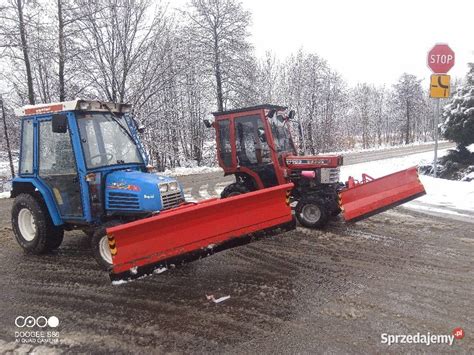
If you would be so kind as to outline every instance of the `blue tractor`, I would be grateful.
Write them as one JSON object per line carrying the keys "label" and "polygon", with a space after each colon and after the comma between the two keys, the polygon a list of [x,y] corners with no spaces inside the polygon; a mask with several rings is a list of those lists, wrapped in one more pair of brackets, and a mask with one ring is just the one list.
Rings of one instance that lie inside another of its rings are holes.
{"label": "blue tractor", "polygon": [[176,207],[184,202],[183,190],[175,179],[157,175],[149,169],[147,156],[138,136],[138,127],[130,112],[130,105],[93,101],[75,100],[61,103],[23,107],[15,112],[22,121],[19,175],[13,179],[12,196],[15,200],[12,209],[12,224],[16,240],[25,251],[32,254],[41,254],[58,248],[62,243],[65,230],[81,230],[91,237],[91,246],[95,258],[104,269],[111,269],[112,257],[106,234],[106,228],[150,216],[164,210]]}

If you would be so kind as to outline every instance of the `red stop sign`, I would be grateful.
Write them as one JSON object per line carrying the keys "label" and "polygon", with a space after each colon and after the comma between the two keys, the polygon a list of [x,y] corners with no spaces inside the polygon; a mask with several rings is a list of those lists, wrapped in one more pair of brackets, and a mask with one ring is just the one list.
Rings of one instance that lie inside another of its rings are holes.
{"label": "red stop sign", "polygon": [[428,65],[434,73],[446,73],[454,66],[455,60],[455,55],[453,50],[446,44],[436,44],[428,53],[428,57],[427,59]]}

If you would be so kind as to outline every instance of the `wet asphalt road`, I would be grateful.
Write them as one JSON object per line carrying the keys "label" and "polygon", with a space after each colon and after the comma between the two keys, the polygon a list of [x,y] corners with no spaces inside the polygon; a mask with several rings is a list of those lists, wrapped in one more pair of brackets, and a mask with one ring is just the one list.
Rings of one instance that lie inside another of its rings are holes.
{"label": "wet asphalt road", "polygon": [[[61,248],[53,254],[35,257],[24,255],[14,241],[9,222],[10,200],[0,200],[0,269],[2,275],[0,297],[0,353],[16,352],[167,353],[246,353],[395,352],[474,352],[474,310],[472,303],[474,292],[474,241],[473,224],[429,216],[401,208],[397,208],[353,225],[346,225],[339,221],[332,222],[324,231],[314,231],[302,228],[221,253],[150,278],[119,286],[111,286],[107,275],[99,270],[91,256],[87,237],[78,232],[68,232]],[[58,344],[15,344],[16,316],[57,316],[59,327],[45,329],[58,332]],[[451,346],[402,344],[389,346],[381,344],[381,333],[402,334],[449,334],[456,326],[464,329],[465,337]],[[217,173],[180,178],[191,195],[198,196],[195,190],[215,194],[225,180]],[[218,304],[207,299],[206,294],[218,297],[230,295],[230,299]]]}

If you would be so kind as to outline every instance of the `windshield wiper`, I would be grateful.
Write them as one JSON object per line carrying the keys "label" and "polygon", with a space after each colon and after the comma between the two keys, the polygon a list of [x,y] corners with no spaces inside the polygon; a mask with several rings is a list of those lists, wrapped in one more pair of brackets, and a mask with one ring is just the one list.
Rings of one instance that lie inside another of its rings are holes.
{"label": "windshield wiper", "polygon": [[119,127],[123,130],[132,141],[136,144],[135,138],[134,138],[126,127],[117,119],[118,117],[110,108],[106,103],[102,103],[102,106],[106,106],[105,107],[109,112],[111,115],[111,117],[115,123],[117,123]]}

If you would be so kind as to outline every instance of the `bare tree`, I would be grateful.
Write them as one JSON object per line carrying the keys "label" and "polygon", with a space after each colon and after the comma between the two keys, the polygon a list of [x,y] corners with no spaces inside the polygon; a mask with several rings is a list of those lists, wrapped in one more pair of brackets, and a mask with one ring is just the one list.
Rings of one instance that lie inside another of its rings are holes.
{"label": "bare tree", "polygon": [[232,100],[233,96],[245,95],[251,88],[248,82],[249,76],[253,71],[255,63],[251,54],[252,47],[248,41],[248,27],[250,23],[251,14],[242,7],[241,3],[235,0],[191,0],[190,9],[186,13],[190,21],[189,29],[193,32],[193,40],[203,56],[203,61],[208,73],[213,75],[215,79],[216,98],[218,111],[223,111],[227,101]]}
{"label": "bare tree", "polygon": [[404,73],[400,78],[397,84],[394,85],[394,90],[393,97],[395,106],[398,110],[399,116],[402,120],[402,135],[404,143],[407,144],[413,141],[413,133],[415,130],[416,125],[420,108],[424,101],[423,98],[423,91],[420,82],[422,81],[415,76],[410,74]]}
{"label": "bare tree", "polygon": [[84,0],[77,0],[77,24],[78,38],[81,42],[83,52],[82,61],[88,64],[82,68],[82,74],[91,80],[91,85],[97,90],[96,95],[115,102],[123,102],[133,97],[134,101],[147,100],[148,98],[139,92],[146,85],[156,85],[161,73],[156,64],[162,64],[165,49],[161,48],[161,40],[167,32],[166,19],[163,11],[159,8],[153,9],[149,0],[139,0],[131,2],[126,0],[106,0],[99,2],[91,2]]}
{"label": "bare tree", "polygon": [[[22,60],[24,72],[26,78],[27,100],[29,104],[35,104],[35,97],[33,72],[30,60],[30,56],[29,35],[26,24],[33,22],[29,14],[25,14],[26,1],[22,0],[9,0],[4,6],[0,7],[0,34],[2,42],[0,46],[3,50],[3,54],[10,58],[13,61]],[[33,2],[32,6],[36,5]]]}

